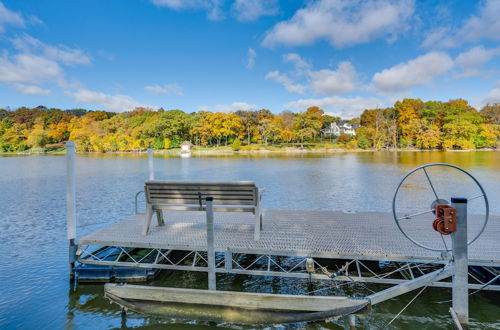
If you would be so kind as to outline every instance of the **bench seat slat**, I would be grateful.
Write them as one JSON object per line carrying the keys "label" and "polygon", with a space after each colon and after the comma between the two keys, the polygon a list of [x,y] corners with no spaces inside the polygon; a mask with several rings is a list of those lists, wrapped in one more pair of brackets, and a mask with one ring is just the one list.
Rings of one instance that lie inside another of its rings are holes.
{"label": "bench seat slat", "polygon": [[[196,196],[176,195],[171,195],[154,194],[150,195],[150,199],[153,203],[162,200],[173,200],[180,199],[191,200],[195,200],[199,202],[199,199],[197,195]],[[256,200],[251,196],[225,196],[211,195],[207,195],[201,194],[201,199],[203,203],[205,201],[205,197],[209,196],[213,197],[215,203],[216,202],[227,200],[236,201],[234,200],[251,201]]]}
{"label": "bench seat slat", "polygon": [[153,186],[148,188],[150,189],[148,190],[155,191],[181,191],[190,192],[205,191],[228,192],[251,192],[255,190],[255,188],[235,189],[232,187],[194,187],[186,188],[167,186]]}
{"label": "bench seat slat", "polygon": [[224,190],[209,190],[201,189],[191,190],[169,189],[149,189],[149,193],[153,193],[153,194],[157,193],[174,194],[184,194],[188,195],[190,194],[197,195],[199,191],[203,194],[232,195],[249,195],[253,196],[254,194],[254,190],[242,191],[238,191],[230,190],[232,191]]}
{"label": "bench seat slat", "polygon": [[[203,211],[206,209],[204,204],[201,208],[199,206],[193,205],[175,205],[171,204],[169,205],[158,205],[153,208],[156,210],[170,210],[193,211]],[[234,206],[217,206],[212,209],[216,212],[255,212],[255,207],[249,206],[236,205]]]}
{"label": "bench seat slat", "polygon": [[[160,204],[182,204],[199,205],[199,200],[197,199],[153,199],[153,205]],[[255,204],[253,200],[240,200],[242,199],[234,200],[230,200],[224,199],[222,200],[214,198],[214,205],[253,205]],[[204,200],[203,203],[201,204],[205,204]]]}
{"label": "bench seat slat", "polygon": [[205,191],[195,192],[188,192],[190,193],[175,191],[150,191],[149,194],[151,196],[181,196],[194,197],[198,198],[199,195],[206,196],[218,196],[232,198],[243,197],[250,198],[254,198],[254,194],[252,193],[229,193],[231,194],[216,192],[209,192]]}
{"label": "bench seat slat", "polygon": [[214,182],[210,182],[188,181],[176,181],[154,180],[149,180],[144,183],[149,186],[156,185],[181,186],[183,187],[190,186],[234,186],[238,187],[247,186],[251,186],[255,187],[255,182],[251,181],[246,181]]}

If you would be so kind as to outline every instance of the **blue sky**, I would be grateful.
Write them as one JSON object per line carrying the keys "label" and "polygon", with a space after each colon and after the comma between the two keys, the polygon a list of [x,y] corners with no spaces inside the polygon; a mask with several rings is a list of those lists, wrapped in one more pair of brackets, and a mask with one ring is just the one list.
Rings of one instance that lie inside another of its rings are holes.
{"label": "blue sky", "polygon": [[139,106],[170,109],[178,108],[188,112],[201,110],[227,111],[267,108],[276,113],[283,110],[302,111],[309,106],[318,105],[330,113],[348,118],[358,115],[363,109],[388,106],[405,97],[441,100],[465,98],[477,108],[500,99],[500,0],[466,1],[321,0],[317,1],[282,0],[164,0],[0,1],[0,107],[11,107],[44,105],[50,107],[100,109],[121,112]]}

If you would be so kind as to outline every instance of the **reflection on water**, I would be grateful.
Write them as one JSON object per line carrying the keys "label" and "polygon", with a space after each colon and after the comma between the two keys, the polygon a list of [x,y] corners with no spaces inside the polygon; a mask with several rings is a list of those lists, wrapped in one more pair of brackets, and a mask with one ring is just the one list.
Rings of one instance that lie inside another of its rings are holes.
{"label": "reflection on water", "polygon": [[[0,251],[2,258],[0,271],[0,328],[132,328],[136,327],[153,328],[168,324],[175,324],[175,328],[200,328],[217,326],[246,328],[229,324],[218,324],[146,317],[130,313],[123,319],[117,305],[111,305],[103,298],[101,285],[80,285],[74,292],[69,288],[67,265],[67,244],[65,236],[65,158],[60,156],[32,156],[28,157],[0,157]],[[175,180],[253,180],[266,189],[263,199],[265,208],[370,211],[389,212],[394,190],[402,175],[416,166],[431,162],[449,162],[471,171],[483,185],[490,199],[492,214],[500,214],[500,152],[363,152],[358,153],[286,155],[272,153],[261,155],[195,157],[184,159],[173,157],[155,157],[156,178]],[[121,154],[114,155],[93,154],[77,156],[77,201],[78,235],[82,236],[134,213],[133,197],[142,187],[147,175],[147,163],[145,155]],[[449,290],[429,289],[394,323],[397,328],[414,328],[439,329],[449,327],[448,304],[431,304],[450,297]],[[224,289],[273,292],[311,292],[309,282],[300,280],[237,276],[219,277],[219,283]],[[471,299],[471,315],[475,326],[483,328],[500,328],[498,318],[500,307],[493,302],[498,296],[477,295]],[[360,316],[360,329],[381,328],[414,296],[410,294],[376,306],[372,314]],[[176,272],[159,280],[159,284],[173,286],[204,287],[206,283],[205,274]],[[455,188],[461,191],[471,188],[458,178],[434,173],[439,189]],[[407,199],[414,201],[413,206],[419,206],[427,195],[420,201],[418,192],[428,193],[425,182],[416,179],[408,184],[415,188]],[[317,323],[307,326],[318,329],[345,327],[345,320],[340,319],[332,323]],[[315,289],[329,284],[313,282]]]}

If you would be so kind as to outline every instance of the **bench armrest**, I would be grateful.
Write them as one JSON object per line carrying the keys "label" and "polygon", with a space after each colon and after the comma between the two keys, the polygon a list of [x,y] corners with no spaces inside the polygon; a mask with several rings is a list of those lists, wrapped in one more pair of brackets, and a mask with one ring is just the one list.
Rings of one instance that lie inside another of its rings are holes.
{"label": "bench armrest", "polygon": [[259,202],[261,201],[263,193],[265,190],[265,188],[258,188],[259,194]]}
{"label": "bench armrest", "polygon": [[142,191],[137,192],[135,196],[135,213],[136,215],[139,214],[138,209],[138,198],[141,193],[144,193],[144,190],[140,190]]}

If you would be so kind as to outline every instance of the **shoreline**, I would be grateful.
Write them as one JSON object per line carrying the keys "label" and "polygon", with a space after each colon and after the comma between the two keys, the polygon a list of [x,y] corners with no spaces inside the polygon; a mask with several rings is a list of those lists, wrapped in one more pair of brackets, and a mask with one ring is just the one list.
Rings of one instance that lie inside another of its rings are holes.
{"label": "shoreline", "polygon": [[[192,150],[191,155],[199,156],[208,155],[239,155],[262,154],[302,154],[325,153],[329,154],[342,153],[379,152],[470,152],[481,151],[498,152],[500,149],[493,149],[489,148],[481,149],[452,150],[430,149],[405,148],[387,149],[377,149],[375,148],[363,149],[358,148],[356,149],[320,148],[278,148],[274,149],[241,150],[236,151],[229,149],[212,149]],[[52,151],[35,151],[13,152],[0,152],[0,156],[33,155],[62,155],[66,154],[65,150],[54,150]],[[136,155],[147,154],[147,150],[142,151],[92,151],[76,152],[79,154],[127,154]],[[153,153],[159,155],[167,155],[180,156],[180,148],[166,150],[153,150]]]}

